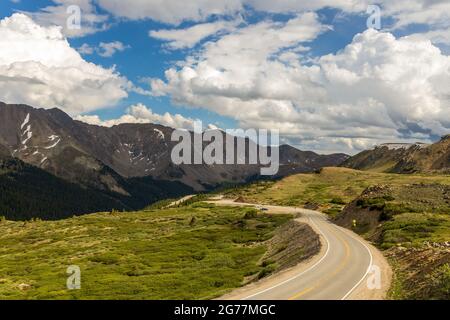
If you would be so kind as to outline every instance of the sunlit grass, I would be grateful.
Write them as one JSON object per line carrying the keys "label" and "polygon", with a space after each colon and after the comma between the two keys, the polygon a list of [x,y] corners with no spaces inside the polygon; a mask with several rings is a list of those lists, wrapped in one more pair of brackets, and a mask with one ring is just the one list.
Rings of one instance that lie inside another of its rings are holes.
{"label": "sunlit grass", "polygon": [[450,176],[428,175],[409,175],[391,174],[353,170],[345,168],[323,168],[320,173],[302,174],[293,175],[276,182],[270,181],[259,182],[251,185],[245,186],[228,191],[226,195],[230,197],[243,196],[247,202],[251,202],[282,205],[289,206],[303,206],[308,203],[317,203],[321,209],[325,210],[336,206],[336,199],[342,200],[342,205],[350,202],[362,193],[367,187],[380,184],[401,185],[416,183],[433,183],[450,184]]}
{"label": "sunlit grass", "polygon": [[[292,217],[284,215],[276,216],[247,214],[250,208],[236,208],[216,207],[199,203],[187,207],[164,210],[154,210],[132,213],[101,213],[54,222],[17,222],[3,221],[0,225],[0,299],[191,299],[212,298],[242,285],[246,276],[258,274],[264,268],[260,261],[267,249],[263,242],[273,236],[275,229]],[[66,270],[69,265],[77,265],[81,268],[82,289],[71,291],[66,290]]]}

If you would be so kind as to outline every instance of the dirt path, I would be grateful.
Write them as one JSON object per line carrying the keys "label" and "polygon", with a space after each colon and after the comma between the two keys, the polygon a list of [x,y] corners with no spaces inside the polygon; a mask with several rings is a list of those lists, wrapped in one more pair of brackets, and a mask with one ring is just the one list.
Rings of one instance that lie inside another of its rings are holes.
{"label": "dirt path", "polygon": [[164,207],[164,209],[170,208],[178,205],[183,203],[188,200],[194,197],[196,195],[189,195],[187,196],[186,196],[180,199],[169,204],[168,206]]}

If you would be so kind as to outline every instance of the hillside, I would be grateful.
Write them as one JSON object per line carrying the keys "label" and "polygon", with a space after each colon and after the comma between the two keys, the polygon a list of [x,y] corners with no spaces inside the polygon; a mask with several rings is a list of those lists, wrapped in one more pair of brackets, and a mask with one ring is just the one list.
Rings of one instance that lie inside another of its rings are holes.
{"label": "hillside", "polygon": [[192,192],[192,189],[178,182],[162,181],[156,181],[150,178],[123,179],[122,183],[128,195],[112,192],[106,192],[90,187],[84,187],[57,177],[43,170],[25,163],[17,159],[7,158],[0,160],[0,216],[10,220],[28,220],[36,218],[47,220],[57,220],[83,214],[105,210],[135,210],[146,206],[161,199],[180,196]]}
{"label": "hillside", "polygon": [[[24,105],[11,105],[0,103],[0,161],[11,164],[11,157],[27,165],[13,165],[14,169],[2,176],[1,187],[10,189],[0,200],[0,207],[4,209],[0,214],[12,219],[25,218],[61,218],[76,214],[110,210],[136,210],[141,209],[160,199],[176,197],[199,191],[211,190],[224,184],[240,184],[260,178],[260,166],[247,164],[215,165],[174,165],[171,160],[171,152],[175,143],[170,140],[174,129],[154,124],[121,124],[110,128],[91,125],[74,120],[59,109],[37,109]],[[347,155],[319,155],[312,152],[305,152],[286,145],[280,147],[281,166],[278,177],[300,172],[311,172],[327,165],[337,165],[346,159]],[[80,199],[89,198],[85,193],[91,193],[90,199],[77,207],[74,197],[80,193]],[[43,180],[59,185],[60,188],[45,188],[44,184],[39,182],[41,175]],[[66,190],[76,190],[71,197]],[[69,198],[65,205],[61,199]],[[43,194],[39,194],[40,189],[46,190]],[[40,188],[32,187],[36,183]],[[246,144],[252,143],[247,139]]]}
{"label": "hillside", "polygon": [[335,218],[336,223],[363,235],[385,250],[385,254],[390,260],[396,272],[396,280],[391,290],[391,297],[398,299],[450,299],[450,185],[434,183],[430,184],[421,184],[387,185],[375,185],[367,189],[349,204]]}
{"label": "hillside", "polygon": [[[245,284],[268,275],[280,268],[287,267],[309,257],[317,252],[319,240],[308,225],[293,222],[290,215],[270,215],[259,213],[253,208],[228,208],[198,203],[190,206],[170,209],[123,213],[100,213],[53,222],[49,221],[16,222],[0,221],[0,299],[207,299],[219,296]],[[78,265],[82,271],[81,290],[66,290],[67,275],[66,270],[69,265]],[[291,236],[297,239],[293,246],[289,240]]]}
{"label": "hillside", "polygon": [[367,188],[374,185],[389,183],[395,185],[422,183],[428,184],[435,183],[450,184],[450,177],[442,175],[426,175],[416,174],[408,175],[390,174],[356,170],[344,168],[329,167],[321,169],[319,172],[312,174],[299,174],[286,177],[278,181],[264,181],[258,182],[228,190],[224,194],[231,198],[241,196],[248,202],[272,204],[290,206],[305,206],[305,205],[323,210],[336,210],[349,203],[363,192]]}
{"label": "hillside", "polygon": [[287,177],[279,181],[259,182],[229,190],[224,193],[226,197],[233,198],[239,197],[242,201],[265,204],[272,204],[303,207],[324,212],[336,223],[358,233],[378,246],[391,263],[395,273],[395,280],[389,296],[393,299],[450,299],[450,224],[450,176],[433,174],[397,174],[355,170],[344,168],[323,168],[320,172],[312,174],[300,174]]}
{"label": "hillside", "polygon": [[388,144],[382,145],[370,150],[363,151],[357,155],[350,158],[343,162],[340,166],[360,170],[367,170],[379,172],[402,173],[427,172],[435,172],[446,173],[450,172],[450,135],[443,137],[440,141],[431,145],[423,145],[419,144],[405,145],[398,144],[393,146]]}
{"label": "hillside", "polygon": [[[110,128],[91,125],[74,120],[59,109],[44,110],[22,105],[9,105],[0,103],[0,141],[1,149],[6,150],[13,156],[25,162],[41,168],[59,177],[70,181],[99,189],[124,193],[118,178],[152,177],[158,180],[179,181],[197,190],[204,190],[225,183],[242,183],[260,174],[260,165],[174,165],[171,160],[171,151],[177,142],[171,142],[171,136],[174,129],[154,124],[121,124]],[[283,146],[280,150],[282,164],[289,165],[289,170],[281,170],[286,174],[313,171],[324,166],[337,165],[347,158],[344,154],[321,156],[311,152],[304,152],[291,147]]]}
{"label": "hillside", "polygon": [[401,173],[422,172],[435,172],[450,173],[450,135],[446,135],[440,141],[425,148],[421,148],[412,152],[401,159],[391,171]]}

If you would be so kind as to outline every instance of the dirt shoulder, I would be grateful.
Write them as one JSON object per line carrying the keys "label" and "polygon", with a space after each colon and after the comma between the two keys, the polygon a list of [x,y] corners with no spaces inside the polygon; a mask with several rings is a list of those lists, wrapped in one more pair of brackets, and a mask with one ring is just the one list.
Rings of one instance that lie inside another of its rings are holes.
{"label": "dirt shoulder", "polygon": [[[278,284],[286,281],[307,270],[316,264],[326,253],[326,245],[324,239],[317,234],[319,233],[307,224],[307,219],[301,217],[296,219],[292,222],[296,224],[299,231],[306,230],[308,234],[303,235],[300,244],[291,245],[291,248],[287,250],[288,256],[292,253],[291,249],[294,249],[294,247],[305,246],[310,248],[309,254],[304,255],[302,259],[298,259],[294,264],[294,260],[290,260],[286,265],[286,263],[280,268],[278,272],[257,281],[252,282],[221,297],[217,300],[240,300]],[[308,235],[312,232],[312,241],[308,239]]]}
{"label": "dirt shoulder", "polygon": [[295,266],[319,253],[321,246],[319,235],[306,223],[296,220],[292,220],[278,228],[273,238],[266,242],[268,250],[263,259],[263,263],[276,265],[275,273]]}
{"label": "dirt shoulder", "polygon": [[[383,300],[387,299],[389,291],[391,287],[393,276],[393,271],[386,257],[373,245],[360,237],[360,241],[364,243],[370,251],[372,256],[372,268],[366,277],[347,298],[347,300]],[[377,274],[379,272],[380,287],[369,288],[369,283],[372,283],[372,280],[376,280]],[[346,232],[355,234],[352,231],[342,228]]]}

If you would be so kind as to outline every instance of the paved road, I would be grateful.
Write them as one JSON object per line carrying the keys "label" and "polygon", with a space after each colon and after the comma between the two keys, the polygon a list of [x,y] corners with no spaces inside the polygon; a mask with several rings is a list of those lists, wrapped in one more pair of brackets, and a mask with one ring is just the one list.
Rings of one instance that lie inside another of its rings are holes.
{"label": "paved road", "polygon": [[[227,297],[231,299],[258,300],[272,299],[277,300],[339,300],[348,298],[359,285],[365,285],[368,273],[373,261],[373,256],[369,247],[359,236],[328,221],[326,216],[321,213],[314,211],[288,207],[266,206],[272,212],[279,213],[296,211],[302,213],[302,220],[309,223],[322,237],[324,247],[318,257],[304,269],[287,277],[277,277],[261,284],[245,287]],[[231,201],[223,200],[215,203],[223,205],[237,205]]]}

